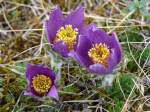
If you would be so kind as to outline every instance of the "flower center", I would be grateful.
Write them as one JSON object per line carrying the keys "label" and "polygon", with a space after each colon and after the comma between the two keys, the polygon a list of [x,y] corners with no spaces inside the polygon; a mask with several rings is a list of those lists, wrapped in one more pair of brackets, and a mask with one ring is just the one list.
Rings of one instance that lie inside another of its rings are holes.
{"label": "flower center", "polygon": [[44,94],[48,92],[48,91],[52,85],[52,81],[48,76],[42,75],[36,75],[38,76],[34,76],[32,82],[33,87],[36,92],[40,94]]}
{"label": "flower center", "polygon": [[88,52],[89,57],[91,58],[94,63],[96,63],[103,64],[106,68],[108,65],[108,60],[110,53],[109,49],[108,48],[105,44],[100,44],[102,43],[98,44],[95,44]]}
{"label": "flower center", "polygon": [[68,47],[69,51],[74,49],[74,45],[76,44],[76,40],[78,33],[78,29],[74,28],[76,29],[73,29],[72,25],[65,25],[65,27],[61,27],[58,31],[56,35],[56,37],[55,42],[62,41],[66,42],[65,43]]}

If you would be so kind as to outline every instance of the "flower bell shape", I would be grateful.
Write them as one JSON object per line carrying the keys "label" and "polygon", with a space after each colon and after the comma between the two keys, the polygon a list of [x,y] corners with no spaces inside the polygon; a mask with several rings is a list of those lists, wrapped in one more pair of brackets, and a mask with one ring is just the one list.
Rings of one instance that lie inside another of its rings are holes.
{"label": "flower bell shape", "polygon": [[88,30],[88,34],[86,36],[80,35],[78,39],[78,42],[77,47],[75,51],[74,58],[82,65],[87,68],[87,70],[91,72],[92,73],[103,75],[112,73],[114,68],[115,68],[117,64],[121,61],[122,56],[121,47],[117,37],[116,33],[113,32],[111,36],[108,35],[108,34],[101,30],[93,26]]}
{"label": "flower bell shape", "polygon": [[70,52],[72,52],[76,46],[77,42],[78,35],[80,35],[80,29],[83,27],[84,23],[84,11],[83,7],[81,7],[76,10],[72,12],[67,16],[63,16],[62,12],[59,7],[56,7],[51,13],[48,20],[46,22],[45,28],[48,39],[48,40],[52,46],[53,50],[54,50],[60,54],[64,57],[68,57]]}
{"label": "flower bell shape", "polygon": [[27,66],[26,73],[26,77],[28,84],[27,90],[26,90],[24,94],[26,95],[40,97],[46,96],[56,98],[54,99],[58,99],[58,94],[55,84],[56,75],[55,74],[51,69],[46,66],[42,65],[38,65],[28,64]]}

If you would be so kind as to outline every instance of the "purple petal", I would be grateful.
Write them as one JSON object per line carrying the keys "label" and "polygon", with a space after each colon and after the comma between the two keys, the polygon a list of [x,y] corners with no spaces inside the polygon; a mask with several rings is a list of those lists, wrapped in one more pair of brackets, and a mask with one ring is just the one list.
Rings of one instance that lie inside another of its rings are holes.
{"label": "purple petal", "polygon": [[58,100],[59,99],[57,90],[55,86],[52,86],[50,90],[47,95],[47,96],[52,97]]}
{"label": "purple petal", "polygon": [[113,67],[117,65],[118,63],[117,64],[117,59],[116,54],[114,49],[111,49],[110,52],[111,53],[110,57],[112,64]]}
{"label": "purple petal", "polygon": [[89,66],[89,71],[93,73],[101,75],[106,74],[108,73],[107,68],[106,68],[101,64],[94,64]]}
{"label": "purple petal", "polygon": [[81,7],[75,11],[71,12],[67,17],[65,21],[66,26],[68,24],[73,25],[74,29],[75,28],[81,29],[80,28],[84,23],[84,9],[85,8]]}
{"label": "purple petal", "polygon": [[100,29],[99,29],[95,27],[93,27],[93,28],[89,30],[89,36],[88,37],[92,42],[92,43],[96,44],[94,43],[105,43],[107,46],[107,44],[109,41],[109,36],[106,34],[108,33],[106,33]]}
{"label": "purple petal", "polygon": [[67,45],[66,46],[65,42],[62,41],[54,43],[53,48],[56,52],[60,53],[63,57],[68,57],[68,53],[69,53]]}
{"label": "purple petal", "polygon": [[33,96],[35,96],[32,92],[28,91],[24,91],[24,95],[29,96],[35,97]]}
{"label": "purple petal", "polygon": [[89,66],[89,71],[96,74],[100,75],[104,75],[107,74],[112,73],[112,69],[109,69],[105,67],[101,64],[94,64]]}
{"label": "purple petal", "polygon": [[24,90],[24,95],[35,97],[35,96],[39,96],[39,94],[37,94],[34,90],[32,86],[32,82],[30,81],[28,81],[28,85],[25,91]]}
{"label": "purple petal", "polygon": [[113,48],[114,52],[114,58],[116,58],[116,62],[117,64],[121,61],[122,57],[122,53],[121,46],[117,37],[116,33],[113,32],[111,38],[110,46],[112,50]]}
{"label": "purple petal", "polygon": [[26,90],[24,91],[24,95],[35,97],[42,97],[37,93],[36,92],[33,88],[34,87],[30,87],[32,86],[31,82],[29,82]]}
{"label": "purple petal", "polygon": [[92,62],[88,55],[88,50],[92,47],[92,43],[90,41],[86,36],[82,36],[80,35],[78,39],[78,44],[75,52],[74,57],[77,61],[79,61],[80,64],[86,66],[87,67],[92,64]]}
{"label": "purple petal", "polygon": [[55,79],[55,73],[50,69],[46,66],[42,65],[37,65],[29,64],[27,65],[26,76],[29,82],[31,82],[33,77],[38,74],[42,74],[48,76],[54,81]]}
{"label": "purple petal", "polygon": [[57,32],[61,26],[62,26],[64,21],[64,17],[59,7],[57,7],[50,15],[50,17],[48,21],[46,21],[46,31],[49,42],[52,43],[55,37]]}
{"label": "purple petal", "polygon": [[109,74],[113,72],[113,69],[114,65],[113,67],[114,63],[113,56],[110,56],[108,60],[108,67],[103,66],[105,65],[99,64],[94,64],[89,66],[89,71],[93,73],[99,74],[100,75],[104,75]]}
{"label": "purple petal", "polygon": [[90,30],[96,27],[96,25],[94,24],[90,24],[90,25],[82,27],[81,28],[79,33],[81,34],[79,35],[83,35],[88,36],[89,34],[89,30]]}
{"label": "purple petal", "polygon": [[73,59],[75,55],[75,51],[73,50],[69,52],[68,55],[69,57],[73,57]]}

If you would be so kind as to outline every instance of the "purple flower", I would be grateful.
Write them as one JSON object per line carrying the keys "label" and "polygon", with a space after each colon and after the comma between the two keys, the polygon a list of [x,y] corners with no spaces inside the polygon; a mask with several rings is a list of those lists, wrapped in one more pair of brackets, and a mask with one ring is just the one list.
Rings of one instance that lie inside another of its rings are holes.
{"label": "purple flower", "polygon": [[26,95],[40,97],[46,96],[56,98],[54,99],[58,99],[58,94],[55,84],[55,74],[52,70],[47,67],[43,65],[38,65],[28,64],[27,67],[26,73],[26,77],[28,82],[28,86],[27,89],[24,94]]}
{"label": "purple flower", "polygon": [[113,72],[113,70],[116,66],[121,60],[122,56],[121,47],[118,40],[116,33],[112,33],[112,35],[110,36],[108,35],[103,31],[99,29],[94,26],[93,25],[90,29],[89,27],[88,33],[86,36],[80,35],[78,39],[78,42],[77,47],[75,51],[75,53],[73,57],[82,65],[87,68],[90,72],[97,74],[108,74]]}
{"label": "purple flower", "polygon": [[84,24],[84,11],[83,7],[81,7],[78,9],[72,12],[67,16],[66,17],[64,16],[63,15],[59,7],[57,7],[50,15],[49,21],[48,19],[46,22],[46,31],[48,39],[48,40],[52,45],[52,47],[53,49],[64,57],[68,57],[70,52],[72,52],[76,46],[77,39],[79,34],[80,34],[80,30],[81,30]]}

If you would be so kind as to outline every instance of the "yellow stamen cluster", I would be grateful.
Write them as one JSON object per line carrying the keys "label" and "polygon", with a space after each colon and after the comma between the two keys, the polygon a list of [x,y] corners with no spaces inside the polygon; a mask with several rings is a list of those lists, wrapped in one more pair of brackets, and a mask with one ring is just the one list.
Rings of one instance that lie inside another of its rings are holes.
{"label": "yellow stamen cluster", "polygon": [[67,45],[69,50],[73,50],[74,48],[75,43],[76,45],[76,40],[78,33],[78,29],[74,28],[76,29],[73,29],[72,25],[65,25],[65,27],[61,27],[60,30],[59,29],[56,35],[55,42],[62,41],[64,41],[66,45]]}
{"label": "yellow stamen cluster", "polygon": [[52,85],[52,81],[48,76],[42,75],[37,75],[35,76],[34,76],[32,81],[32,85],[35,91],[40,94],[46,94]]}
{"label": "yellow stamen cluster", "polygon": [[88,52],[89,57],[91,58],[94,63],[98,63],[103,64],[106,68],[108,65],[108,60],[110,53],[110,52],[108,48],[105,44],[100,44],[102,43],[98,44],[95,44]]}

